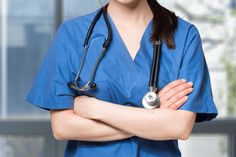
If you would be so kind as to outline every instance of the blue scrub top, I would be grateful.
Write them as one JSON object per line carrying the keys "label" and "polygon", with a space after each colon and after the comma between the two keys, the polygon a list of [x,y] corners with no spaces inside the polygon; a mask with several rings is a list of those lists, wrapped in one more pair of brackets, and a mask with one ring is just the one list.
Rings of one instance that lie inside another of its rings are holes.
{"label": "blue scrub top", "polygon": [[[82,95],[87,95],[122,105],[139,107],[143,108],[142,103],[142,98],[148,89],[148,83],[151,69],[153,48],[152,44],[150,40],[151,33],[152,19],[149,23],[143,35],[140,43],[140,47],[133,61],[113,22],[108,14],[108,20],[110,21],[113,33],[112,42],[108,51],[100,63],[95,76],[94,81],[97,85],[97,90],[77,93],[67,86],[67,82],[74,80],[80,65],[83,53],[83,43],[89,26],[92,20],[98,11],[96,10],[89,14],[65,21],[60,26],[53,41],[46,54],[39,71],[27,96],[26,101],[46,110],[57,109],[68,109],[73,108],[73,100],[75,96]],[[162,88],[172,81],[183,78],[188,81],[192,81],[194,85],[194,90],[189,96],[188,101],[179,109],[191,111],[197,113],[196,122],[211,120],[217,116],[217,110],[213,101],[209,72],[204,55],[200,36],[198,30],[194,25],[180,18],[178,20],[178,28],[174,36],[176,44],[176,49],[168,49],[165,43],[163,43],[160,66],[158,88]],[[178,146],[178,140],[173,140],[161,141],[149,140],[137,137],[132,137],[127,139],[105,142],[100,142],[80,141],[72,140],[68,141],[65,153],[65,157],[121,157],[125,156],[134,157],[177,157],[181,156]],[[107,36],[107,28],[102,16],[95,27],[90,41],[87,55],[80,78],[85,83],[88,79],[94,64],[102,47],[102,44]]]}

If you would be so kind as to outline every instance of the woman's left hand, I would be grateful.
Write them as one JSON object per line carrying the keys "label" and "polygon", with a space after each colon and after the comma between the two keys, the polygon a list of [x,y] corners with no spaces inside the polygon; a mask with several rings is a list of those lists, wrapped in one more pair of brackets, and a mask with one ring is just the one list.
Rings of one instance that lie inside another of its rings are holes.
{"label": "woman's left hand", "polygon": [[98,107],[98,102],[99,100],[93,97],[91,97],[84,95],[79,96],[75,97],[74,102],[74,110],[75,114],[79,115],[85,118],[91,119],[93,111],[92,113],[92,111],[96,110],[97,105]]}

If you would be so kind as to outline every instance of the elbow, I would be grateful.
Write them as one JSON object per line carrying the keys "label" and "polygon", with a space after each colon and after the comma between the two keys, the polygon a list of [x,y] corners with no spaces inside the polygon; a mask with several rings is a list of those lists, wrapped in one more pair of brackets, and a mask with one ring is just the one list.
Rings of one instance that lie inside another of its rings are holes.
{"label": "elbow", "polygon": [[59,140],[57,141],[63,140],[63,137],[61,136],[62,135],[55,131],[54,130],[53,128],[53,135],[54,139]]}
{"label": "elbow", "polygon": [[55,139],[59,141],[66,140],[65,136],[64,136],[63,132],[60,127],[53,127],[53,124],[52,126],[52,131],[54,139]]}
{"label": "elbow", "polygon": [[63,128],[63,124],[59,123],[61,124],[58,124],[52,121],[51,123],[52,129],[52,133],[54,138],[57,140],[61,141],[62,140],[66,140],[65,133],[66,132],[62,130],[65,130]]}
{"label": "elbow", "polygon": [[185,130],[182,132],[181,133],[178,138],[180,140],[186,140],[190,137],[191,133],[187,130]]}
{"label": "elbow", "polygon": [[[177,139],[181,140],[185,140],[189,139],[190,136],[195,123],[196,115],[196,113],[188,112],[190,111],[186,111],[185,110],[186,114],[181,114],[184,116],[180,116],[179,123],[176,123],[180,125],[176,126],[176,127],[178,131],[178,137]],[[182,110],[181,112],[183,112]]]}
{"label": "elbow", "polygon": [[186,123],[182,125],[182,126],[179,130],[179,132],[177,136],[177,139],[181,140],[185,140],[189,139],[190,136],[192,131],[193,125],[193,124]]}
{"label": "elbow", "polygon": [[65,125],[67,125],[67,121],[65,117],[67,117],[67,115],[61,114],[60,111],[53,111],[55,112],[51,112],[51,125],[53,137],[57,140],[67,140],[68,138],[66,134],[67,134],[67,129],[66,131],[67,126]]}

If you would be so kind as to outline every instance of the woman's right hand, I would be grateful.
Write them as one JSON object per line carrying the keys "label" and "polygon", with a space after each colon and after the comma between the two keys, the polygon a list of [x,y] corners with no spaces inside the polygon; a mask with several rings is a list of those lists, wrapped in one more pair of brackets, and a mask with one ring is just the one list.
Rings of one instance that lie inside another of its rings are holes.
{"label": "woman's right hand", "polygon": [[158,95],[160,98],[161,105],[160,108],[167,108],[176,110],[180,107],[188,100],[188,96],[187,95],[193,91],[193,87],[192,89],[193,83],[191,82],[185,82],[187,81],[182,79],[180,80],[176,80],[171,82],[158,92]]}

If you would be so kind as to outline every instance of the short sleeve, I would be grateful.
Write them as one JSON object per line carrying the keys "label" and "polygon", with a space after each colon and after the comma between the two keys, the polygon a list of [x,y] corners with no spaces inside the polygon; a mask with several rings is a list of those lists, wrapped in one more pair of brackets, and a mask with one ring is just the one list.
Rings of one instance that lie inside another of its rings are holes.
{"label": "short sleeve", "polygon": [[67,82],[72,80],[71,68],[70,70],[67,48],[66,27],[64,23],[59,27],[53,40],[45,55],[42,63],[36,76],[25,100],[30,103],[39,107],[47,110],[54,109],[68,109],[73,107],[73,102],[75,93],[67,86]]}
{"label": "short sleeve", "polygon": [[200,35],[197,29],[194,25],[192,25],[189,30],[185,45],[181,67],[179,73],[179,79],[183,78],[189,81],[193,82],[193,92],[188,95],[189,97],[188,101],[182,106],[178,109],[183,110],[188,110],[197,113],[196,122],[198,122],[210,120],[216,117],[218,113],[213,98],[209,72],[207,64],[205,58],[202,46]]}

